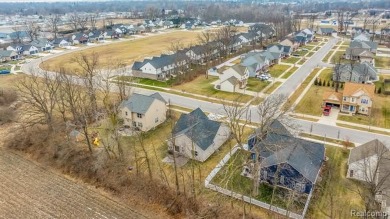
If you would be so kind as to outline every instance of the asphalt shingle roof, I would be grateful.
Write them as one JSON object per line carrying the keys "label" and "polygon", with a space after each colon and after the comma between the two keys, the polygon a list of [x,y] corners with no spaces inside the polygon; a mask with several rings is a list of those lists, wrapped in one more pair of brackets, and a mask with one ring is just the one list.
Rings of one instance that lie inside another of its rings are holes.
{"label": "asphalt shingle roof", "polygon": [[203,150],[205,150],[212,145],[215,137],[222,123],[216,121],[210,120],[207,117],[201,109],[198,108],[188,114],[182,114],[176,124],[173,130],[174,136],[184,134]]}
{"label": "asphalt shingle roof", "polygon": [[[157,93],[155,93],[149,96],[141,94],[135,93],[131,95],[131,97],[127,100],[126,100],[121,103],[121,107],[126,107],[132,112],[136,113],[145,114],[148,110],[153,102],[153,101],[157,99],[157,100],[162,101],[161,99],[162,99],[161,95]],[[164,103],[166,102],[164,101],[163,101]]]}
{"label": "asphalt shingle roof", "polygon": [[325,156],[325,148],[323,144],[316,143],[293,137],[285,126],[276,119],[270,126],[265,139],[257,143],[255,147],[259,147],[260,151],[260,156],[263,157],[261,164],[262,167],[267,167],[284,163],[289,164],[307,179],[314,183]]}

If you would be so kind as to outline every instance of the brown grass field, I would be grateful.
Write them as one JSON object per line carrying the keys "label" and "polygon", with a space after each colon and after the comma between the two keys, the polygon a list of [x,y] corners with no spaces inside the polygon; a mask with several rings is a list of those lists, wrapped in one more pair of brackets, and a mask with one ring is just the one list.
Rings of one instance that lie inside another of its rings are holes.
{"label": "brown grass field", "polygon": [[129,65],[138,60],[142,61],[145,57],[149,57],[159,55],[170,50],[171,43],[179,42],[186,46],[197,43],[197,37],[199,32],[189,31],[177,31],[170,33],[143,38],[130,41],[126,41],[83,50],[57,57],[46,61],[41,64],[41,67],[46,70],[55,71],[63,67],[71,71],[79,70],[78,64],[73,60],[79,53],[90,54],[95,53],[99,54],[102,66],[106,66],[114,61],[120,61],[127,65]]}

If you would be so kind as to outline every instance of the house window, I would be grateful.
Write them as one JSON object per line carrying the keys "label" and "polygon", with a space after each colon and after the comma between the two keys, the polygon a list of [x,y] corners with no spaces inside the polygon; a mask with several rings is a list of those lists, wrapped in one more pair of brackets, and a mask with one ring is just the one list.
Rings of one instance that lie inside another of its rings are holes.
{"label": "house window", "polygon": [[363,104],[368,104],[368,100],[366,99],[362,99],[361,102]]}
{"label": "house window", "polygon": [[347,97],[343,97],[343,101],[347,101]]}
{"label": "house window", "polygon": [[285,178],[282,174],[280,177],[280,184],[284,184],[285,182]]}
{"label": "house window", "polygon": [[175,146],[175,150],[176,152],[180,152],[180,147],[179,146]]}
{"label": "house window", "polygon": [[138,113],[137,114],[137,118],[142,118],[142,114]]}
{"label": "house window", "polygon": [[351,98],[351,102],[355,102],[355,98]]}
{"label": "house window", "polygon": [[133,127],[136,127],[136,122],[133,121],[132,123]]}
{"label": "house window", "polygon": [[196,156],[194,157],[198,156],[198,152],[193,150],[191,150],[193,156]]}
{"label": "house window", "polygon": [[267,171],[265,170],[264,169],[263,174],[264,179],[267,179]]}
{"label": "house window", "polygon": [[157,116],[155,119],[155,123],[157,123],[159,120]]}
{"label": "house window", "polygon": [[143,124],[140,122],[138,122],[138,127],[142,128]]}
{"label": "house window", "polygon": [[126,110],[125,115],[128,116],[128,112]]}
{"label": "house window", "polygon": [[349,174],[351,178],[352,176],[353,178],[353,170],[350,170]]}
{"label": "house window", "polygon": [[295,186],[295,190],[301,192],[303,192],[305,188],[305,185],[302,183],[296,183]]}

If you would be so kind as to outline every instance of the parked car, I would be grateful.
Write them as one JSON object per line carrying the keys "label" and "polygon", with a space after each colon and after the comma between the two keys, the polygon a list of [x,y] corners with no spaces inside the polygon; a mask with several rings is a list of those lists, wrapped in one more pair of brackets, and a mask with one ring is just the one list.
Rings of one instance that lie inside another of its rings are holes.
{"label": "parked car", "polygon": [[325,106],[323,110],[323,115],[325,116],[329,116],[331,110],[331,106]]}
{"label": "parked car", "polygon": [[271,77],[267,75],[269,74],[261,74],[259,77],[260,80],[267,80]]}

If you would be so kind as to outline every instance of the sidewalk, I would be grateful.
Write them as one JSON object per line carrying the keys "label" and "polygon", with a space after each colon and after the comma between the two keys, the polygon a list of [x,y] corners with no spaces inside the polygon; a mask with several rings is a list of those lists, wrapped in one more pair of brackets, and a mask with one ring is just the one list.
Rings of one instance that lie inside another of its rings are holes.
{"label": "sidewalk", "polygon": [[[390,135],[390,129],[383,128],[372,126],[365,125],[354,123],[338,120],[336,120],[336,123],[342,124],[346,125],[358,127],[370,130],[374,130],[384,132],[388,132]],[[321,121],[321,117],[297,113],[291,113],[291,115],[294,115],[302,117],[310,118],[314,119],[318,119],[320,121],[316,122],[322,124]],[[327,124],[325,125],[329,125],[331,124]],[[336,125],[333,126],[337,126],[337,124]],[[350,128],[353,129],[352,127]]]}

